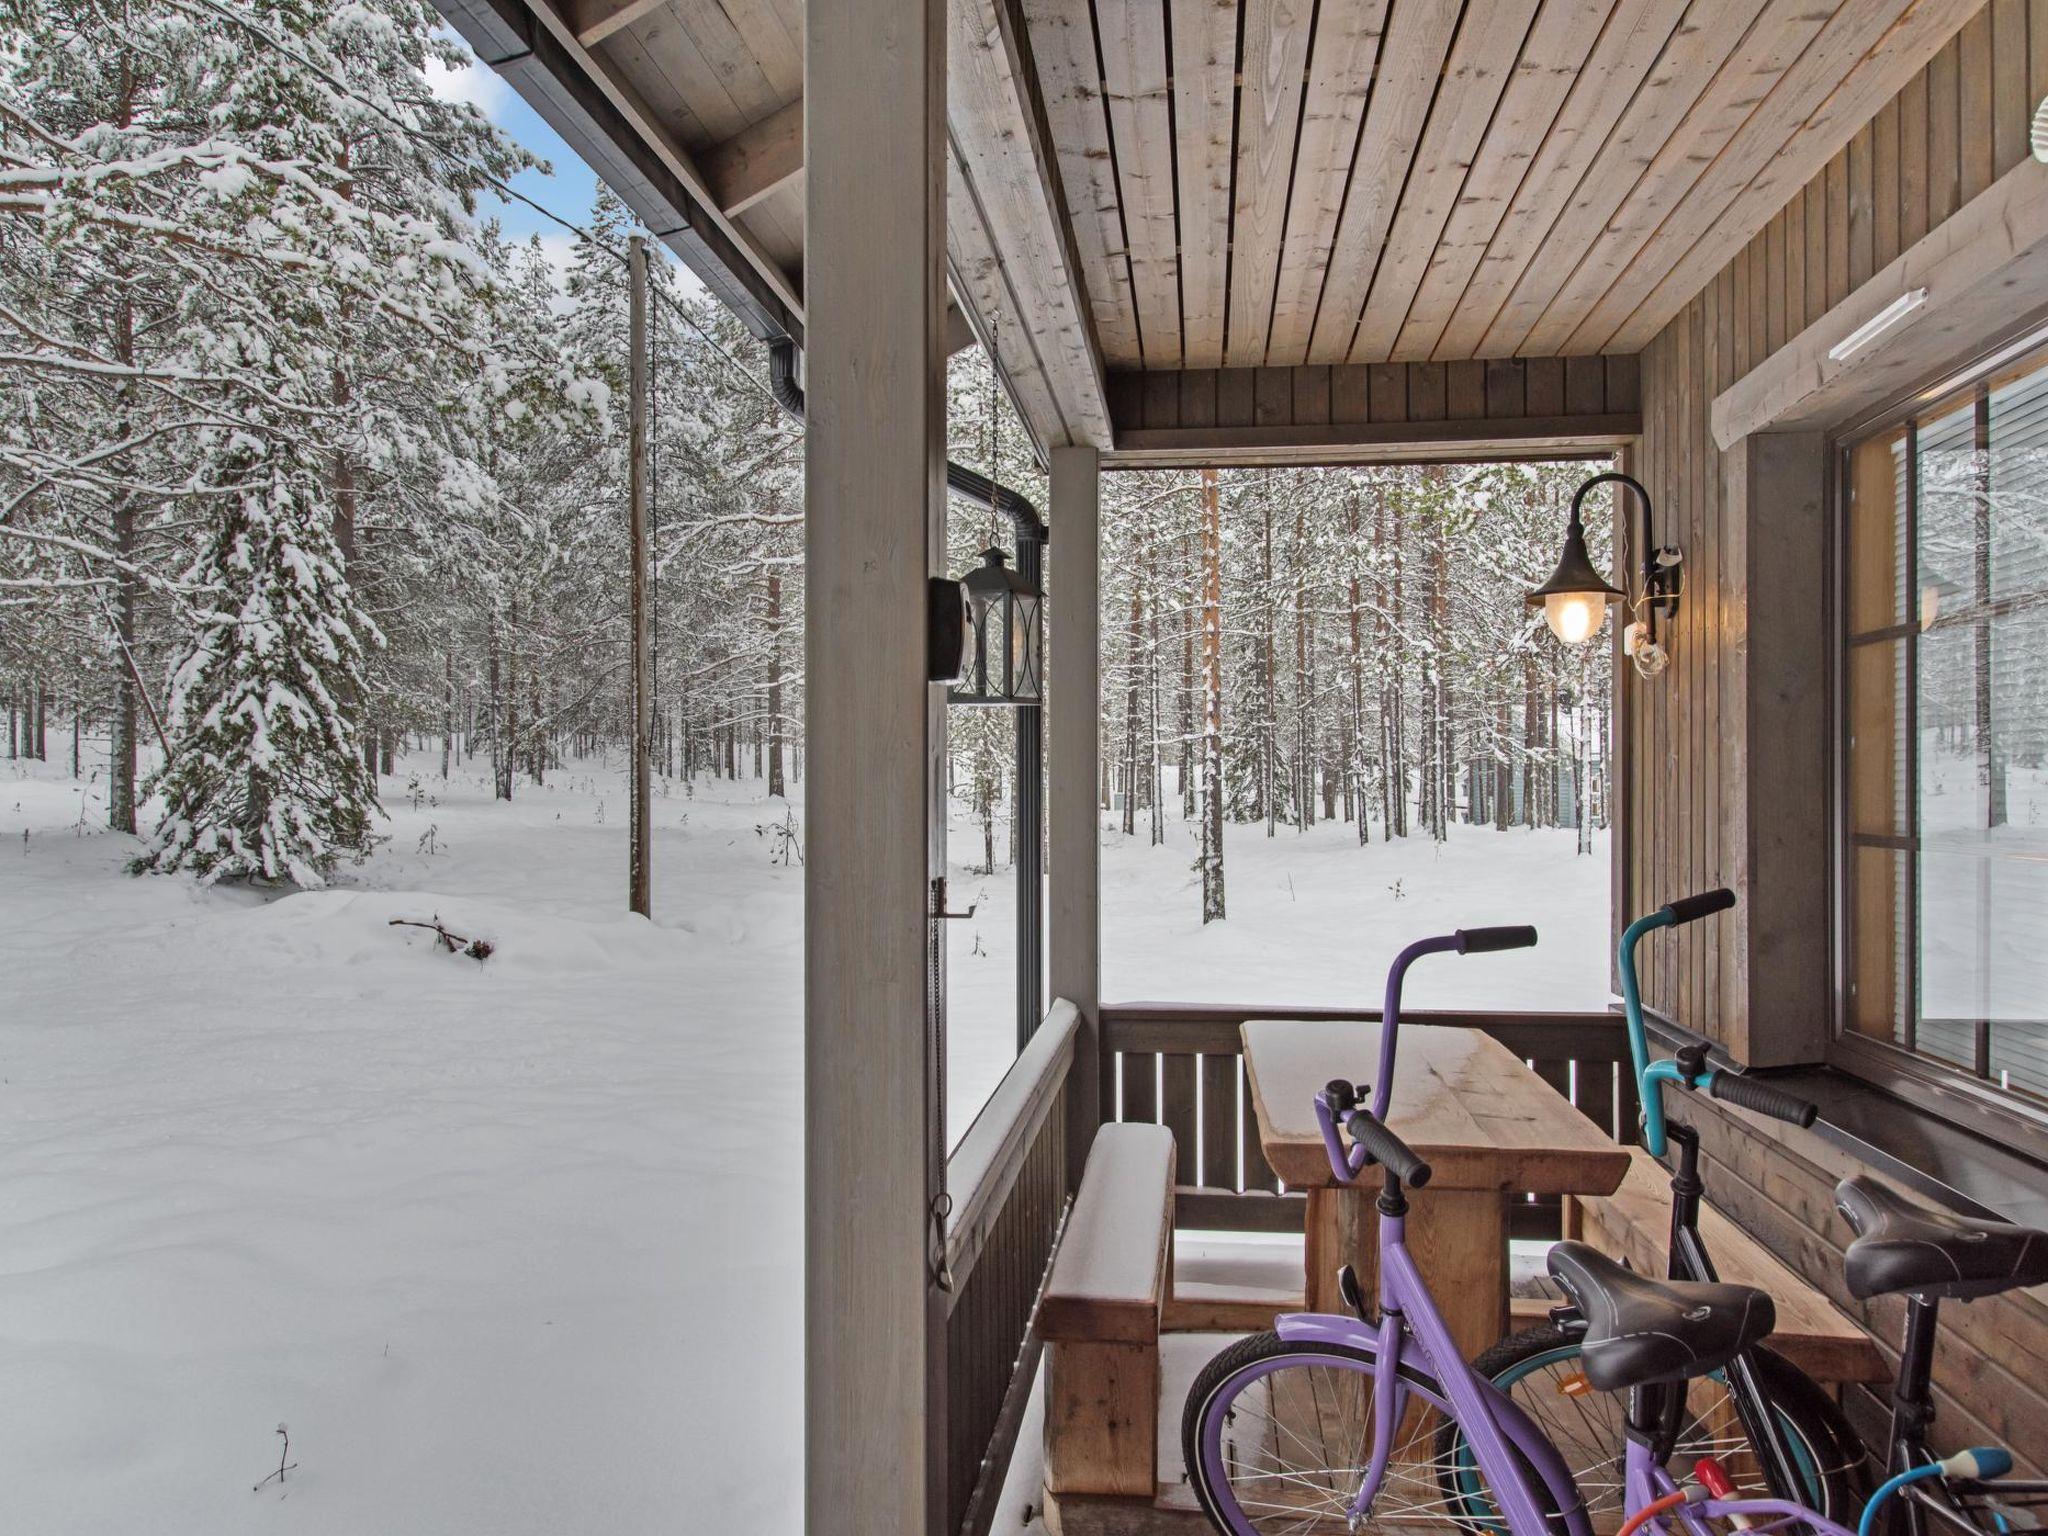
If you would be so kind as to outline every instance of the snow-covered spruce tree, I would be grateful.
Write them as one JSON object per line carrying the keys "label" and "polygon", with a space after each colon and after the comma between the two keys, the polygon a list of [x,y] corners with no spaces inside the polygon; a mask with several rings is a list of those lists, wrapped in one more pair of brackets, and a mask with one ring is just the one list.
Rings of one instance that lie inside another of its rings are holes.
{"label": "snow-covered spruce tree", "polygon": [[343,577],[325,498],[311,493],[323,472],[277,439],[237,434],[227,444],[223,462],[238,490],[187,580],[206,593],[192,650],[173,678],[171,730],[177,753],[149,786],[164,802],[161,826],[137,870],[194,871],[206,882],[232,877],[319,887],[340,856],[366,852],[377,807],[374,777],[358,751],[354,728],[339,704],[344,690],[361,688],[364,642],[372,637]]}

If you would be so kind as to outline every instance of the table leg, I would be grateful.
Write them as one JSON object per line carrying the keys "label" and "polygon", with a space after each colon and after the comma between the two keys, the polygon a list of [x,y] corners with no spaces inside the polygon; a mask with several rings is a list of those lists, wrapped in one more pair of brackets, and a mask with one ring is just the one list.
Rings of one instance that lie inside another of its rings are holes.
{"label": "table leg", "polygon": [[[1426,1189],[1411,1196],[1406,1241],[1455,1342],[1468,1361],[1504,1336],[1508,1319],[1507,1197],[1499,1192]],[[1310,1310],[1341,1313],[1346,1310],[1337,1287],[1337,1271],[1344,1262],[1353,1265],[1369,1302],[1376,1296],[1377,1193],[1354,1188],[1308,1190],[1305,1233],[1306,1297]]]}

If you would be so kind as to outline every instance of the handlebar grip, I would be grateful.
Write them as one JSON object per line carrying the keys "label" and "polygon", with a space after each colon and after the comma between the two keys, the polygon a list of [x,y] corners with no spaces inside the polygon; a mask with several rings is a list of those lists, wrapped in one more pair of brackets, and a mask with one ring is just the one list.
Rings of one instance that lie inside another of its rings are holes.
{"label": "handlebar grip", "polygon": [[1803,1128],[1810,1127],[1818,1116],[1816,1105],[1762,1081],[1725,1071],[1716,1071],[1710,1080],[1709,1091],[1711,1096]]}
{"label": "handlebar grip", "polygon": [[1733,892],[1725,888],[1718,888],[1677,899],[1667,904],[1665,910],[1671,913],[1674,925],[1681,925],[1734,907],[1736,899]]}
{"label": "handlebar grip", "polygon": [[1459,954],[1468,954],[1531,947],[1538,943],[1538,934],[1534,926],[1518,926],[1492,927],[1457,931]]}
{"label": "handlebar grip", "polygon": [[1366,1109],[1360,1108],[1347,1120],[1346,1125],[1353,1142],[1366,1149],[1371,1158],[1391,1171],[1412,1188],[1419,1189],[1427,1184],[1431,1176],[1430,1166],[1416,1155],[1400,1138]]}

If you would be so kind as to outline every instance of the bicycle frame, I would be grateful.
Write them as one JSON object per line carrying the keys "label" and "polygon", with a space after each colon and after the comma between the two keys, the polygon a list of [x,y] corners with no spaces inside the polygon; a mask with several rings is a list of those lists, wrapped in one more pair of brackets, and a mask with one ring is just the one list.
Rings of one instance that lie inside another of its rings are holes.
{"label": "bicycle frame", "polygon": [[[1667,1121],[1661,1097],[1663,1081],[1676,1080],[1676,1073],[1657,1071],[1667,1063],[1650,1063],[1635,955],[1636,947],[1644,936],[1676,922],[1667,906],[1636,920],[1625,930],[1617,950],[1631,1060],[1639,1083],[1645,1148],[1660,1159],[1674,1140],[1679,1146],[1679,1162],[1672,1181],[1673,1204],[1667,1251],[1667,1278],[1716,1284],[1719,1279],[1697,1224],[1704,1187],[1699,1170],[1699,1138],[1691,1126]],[[1769,1411],[1751,1352],[1745,1351],[1731,1359],[1724,1375],[1738,1418],[1752,1446],[1761,1453],[1762,1470],[1773,1493],[1784,1499],[1803,1491],[1793,1449],[1788,1443],[1777,1416]]]}
{"label": "bicycle frame", "polygon": [[[1882,1471],[1887,1476],[1937,1459],[1924,1438],[1934,1416],[1931,1382],[1934,1345],[1938,1330],[1939,1301],[1932,1297],[1908,1296],[1900,1362],[1894,1386],[1888,1452]],[[1986,1527],[1972,1517],[1948,1478],[1935,1478],[1900,1489],[1879,1530],[1911,1536],[1929,1536],[1933,1530],[1979,1536]],[[2048,1496],[2048,1481],[2002,1478],[1993,1485],[1963,1485],[1964,1492],[1993,1488],[2003,1497],[2037,1505]]]}
{"label": "bicycle frame", "polygon": [[[1670,1536],[1675,1528],[1689,1536],[1717,1536],[1712,1523],[1740,1516],[1749,1522],[1752,1536],[1763,1536],[1780,1527],[1798,1525],[1817,1536],[1856,1536],[1852,1528],[1839,1525],[1793,1501],[1779,1498],[1716,1499],[1712,1497],[1681,1505],[1668,1516],[1653,1517],[1641,1528],[1658,1536]],[[1679,1486],[1642,1440],[1632,1436],[1627,1443],[1625,1462],[1625,1507],[1633,1512],[1677,1491]]]}
{"label": "bicycle frame", "polygon": [[1390,1180],[1379,1201],[1378,1258],[1380,1321],[1374,1326],[1354,1317],[1329,1314],[1289,1314],[1276,1319],[1276,1333],[1291,1342],[1337,1344],[1374,1355],[1374,1443],[1366,1474],[1350,1507],[1353,1517],[1363,1520],[1383,1482],[1394,1451],[1393,1437],[1408,1405],[1399,1367],[1411,1346],[1443,1390],[1501,1507],[1511,1536],[1556,1536],[1525,1477],[1529,1466],[1553,1489],[1575,1491],[1571,1508],[1563,1513],[1566,1536],[1592,1536],[1591,1522],[1562,1457],[1525,1412],[1470,1368],[1457,1347],[1405,1242],[1406,1203],[1397,1182]]}

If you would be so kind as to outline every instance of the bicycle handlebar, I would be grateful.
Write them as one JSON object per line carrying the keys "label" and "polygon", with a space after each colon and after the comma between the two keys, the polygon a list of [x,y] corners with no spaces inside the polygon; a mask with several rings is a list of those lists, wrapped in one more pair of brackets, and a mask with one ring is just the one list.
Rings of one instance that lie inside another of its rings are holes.
{"label": "bicycle handlebar", "polygon": [[1529,926],[1463,930],[1413,942],[1398,954],[1389,969],[1382,1013],[1377,1077],[1374,1084],[1371,1112],[1374,1118],[1384,1123],[1389,1111],[1404,979],[1410,964],[1428,954],[1452,952],[1463,954],[1532,946],[1537,942],[1537,930]]}
{"label": "bicycle handlebar", "polygon": [[1710,890],[1679,898],[1667,904],[1662,910],[1669,913],[1673,924],[1682,925],[1731,908],[1736,904],[1733,892],[1724,887]]}
{"label": "bicycle handlebar", "polygon": [[1458,930],[1455,936],[1460,954],[1482,953],[1535,946],[1538,941],[1537,929],[1524,925]]}
{"label": "bicycle handlebar", "polygon": [[1784,1091],[1769,1083],[1725,1071],[1715,1071],[1709,1078],[1706,1085],[1711,1096],[1803,1128],[1810,1127],[1818,1117],[1817,1105]]}
{"label": "bicycle handlebar", "polygon": [[1366,1110],[1360,1109],[1353,1112],[1344,1125],[1354,1143],[1365,1150],[1370,1160],[1379,1163],[1411,1187],[1419,1189],[1428,1184],[1432,1171],[1430,1166],[1409,1148],[1392,1130]]}

